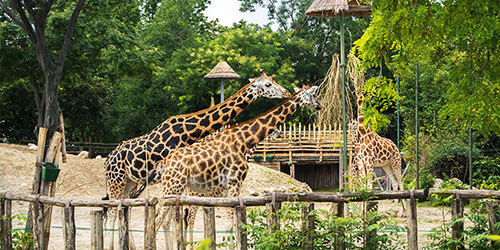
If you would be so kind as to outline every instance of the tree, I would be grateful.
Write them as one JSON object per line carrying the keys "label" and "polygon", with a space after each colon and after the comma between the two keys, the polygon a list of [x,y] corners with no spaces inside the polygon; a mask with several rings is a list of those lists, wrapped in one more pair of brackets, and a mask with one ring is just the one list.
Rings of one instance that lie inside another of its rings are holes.
{"label": "tree", "polygon": [[[39,103],[37,103],[39,118],[40,123],[36,126],[43,126],[48,128],[48,138],[56,131],[59,125],[59,109],[58,92],[59,82],[62,76],[67,53],[71,44],[74,30],[77,23],[78,16],[84,5],[85,0],[80,0],[74,5],[74,9],[67,25],[64,39],[58,52],[54,52],[54,48],[49,48],[49,44],[47,43],[45,31],[47,22],[47,18],[54,3],[53,0],[34,2],[30,0],[25,1],[17,0],[13,0],[8,3],[2,0],[0,6],[7,20],[14,23],[21,28],[26,34],[36,54],[40,66],[44,76],[44,89],[42,97],[34,97]],[[53,57],[58,57],[55,62]]]}
{"label": "tree", "polygon": [[494,0],[478,1],[469,0],[451,1],[437,1],[427,0],[417,2],[397,1],[373,1],[373,20],[361,39],[356,42],[356,47],[366,66],[370,67],[375,66],[388,67],[395,73],[400,73],[404,79],[412,79],[416,62],[431,71],[423,71],[422,74],[429,74],[429,84],[442,84],[447,87],[444,93],[445,103],[438,111],[439,118],[457,122],[464,128],[473,121],[473,128],[485,134],[500,133],[499,109],[500,99],[500,74],[497,70],[500,66],[500,47],[498,47],[500,36],[500,18],[498,14],[500,3]]}

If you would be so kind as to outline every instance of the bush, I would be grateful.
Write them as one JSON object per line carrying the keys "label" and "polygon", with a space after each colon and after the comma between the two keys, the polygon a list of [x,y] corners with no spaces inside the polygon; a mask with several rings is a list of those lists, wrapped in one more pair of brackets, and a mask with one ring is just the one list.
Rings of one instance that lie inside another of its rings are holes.
{"label": "bush", "polygon": [[[314,249],[330,249],[338,247],[340,244],[344,244],[346,249],[352,249],[356,248],[365,249],[402,249],[402,242],[397,233],[403,231],[405,228],[397,225],[394,217],[376,210],[365,212],[361,211],[353,204],[349,204],[350,209],[354,211],[353,216],[347,217],[341,217],[335,216],[333,211],[329,211],[320,209],[312,211],[310,215],[315,215],[315,230],[312,236],[313,241],[312,244]],[[291,202],[293,203],[283,203],[282,208],[277,211],[277,215],[280,219],[280,229],[272,233],[267,229],[266,219],[272,216],[262,209],[251,209],[248,215],[248,224],[244,225],[249,236],[248,242],[250,247],[257,249],[302,249],[302,245],[306,240],[307,232],[303,230],[301,225],[306,222],[300,211],[307,203]],[[367,239],[366,235],[372,233],[373,237]]]}

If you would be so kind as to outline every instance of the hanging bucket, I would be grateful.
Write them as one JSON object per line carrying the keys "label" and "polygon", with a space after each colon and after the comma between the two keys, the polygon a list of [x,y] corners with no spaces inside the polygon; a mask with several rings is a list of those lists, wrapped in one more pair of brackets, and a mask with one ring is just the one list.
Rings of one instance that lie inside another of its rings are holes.
{"label": "hanging bucket", "polygon": [[57,180],[60,170],[57,165],[58,164],[47,162],[43,162],[42,165],[42,178],[43,180],[53,182]]}

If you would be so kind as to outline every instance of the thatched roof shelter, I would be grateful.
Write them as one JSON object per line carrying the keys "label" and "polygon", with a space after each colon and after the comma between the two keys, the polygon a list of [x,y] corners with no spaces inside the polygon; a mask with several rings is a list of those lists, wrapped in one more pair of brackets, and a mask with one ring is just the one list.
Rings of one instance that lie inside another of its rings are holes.
{"label": "thatched roof shelter", "polygon": [[237,79],[242,77],[234,71],[228,64],[227,62],[223,61],[221,61],[208,73],[204,76],[204,78],[209,79],[215,79],[213,80],[220,79]]}
{"label": "thatched roof shelter", "polygon": [[306,15],[313,16],[340,16],[340,12],[344,10],[344,16],[367,16],[371,15],[371,6],[367,4],[362,3],[357,0],[349,0],[351,1],[343,0],[315,0],[311,5],[306,11]]}

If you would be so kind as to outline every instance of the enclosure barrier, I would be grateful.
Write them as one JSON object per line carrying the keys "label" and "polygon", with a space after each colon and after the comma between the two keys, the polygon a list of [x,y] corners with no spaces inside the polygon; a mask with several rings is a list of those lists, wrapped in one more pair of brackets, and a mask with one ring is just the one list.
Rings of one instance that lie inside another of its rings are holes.
{"label": "enclosure barrier", "polygon": [[[118,208],[119,228],[119,249],[128,249],[128,207],[145,207],[144,249],[156,249],[155,216],[155,210],[157,206],[171,205],[175,206],[174,223],[174,245],[179,249],[183,249],[184,243],[183,239],[182,206],[189,205],[204,206],[204,237],[212,239],[213,246],[215,246],[215,224],[214,207],[234,207],[237,224],[235,232],[236,236],[237,249],[247,249],[247,237],[241,224],[246,224],[246,206],[265,206],[271,214],[279,209],[281,202],[332,202],[337,204],[337,216],[344,216],[344,204],[349,202],[362,201],[369,201],[367,207],[372,207],[377,205],[372,201],[392,199],[409,199],[407,203],[407,218],[408,249],[418,249],[417,236],[417,222],[416,199],[424,198],[424,190],[405,190],[401,191],[391,191],[373,192],[362,195],[358,193],[272,193],[257,197],[243,197],[221,198],[174,196],[115,200],[67,200],[37,195],[30,195],[14,193],[6,193],[1,197],[0,212],[2,219],[0,221],[2,249],[12,249],[12,237],[11,233],[12,225],[12,201],[23,201],[33,203],[34,223],[33,228],[35,249],[44,249],[45,247],[41,242],[43,226],[43,219],[42,204],[63,207],[63,230],[65,249],[75,249],[75,228],[74,207],[110,207]],[[455,197],[452,207],[454,218],[461,218],[463,214],[463,199],[477,199],[486,198],[499,199],[500,191],[478,190],[432,190],[430,194]],[[102,210],[91,211],[91,239],[92,249],[103,249],[103,231]],[[314,203],[311,203],[301,211],[305,219],[302,226],[309,236],[314,230],[314,218],[310,211],[314,210]],[[500,206],[498,200],[488,204],[491,233],[495,233],[493,225],[500,221],[495,211]],[[453,227],[453,236],[458,239],[463,230],[463,222],[457,222]],[[268,226],[270,230],[279,230],[279,220],[274,217],[268,220]],[[309,249],[307,240],[302,248]],[[372,235],[377,233],[371,231]]]}

